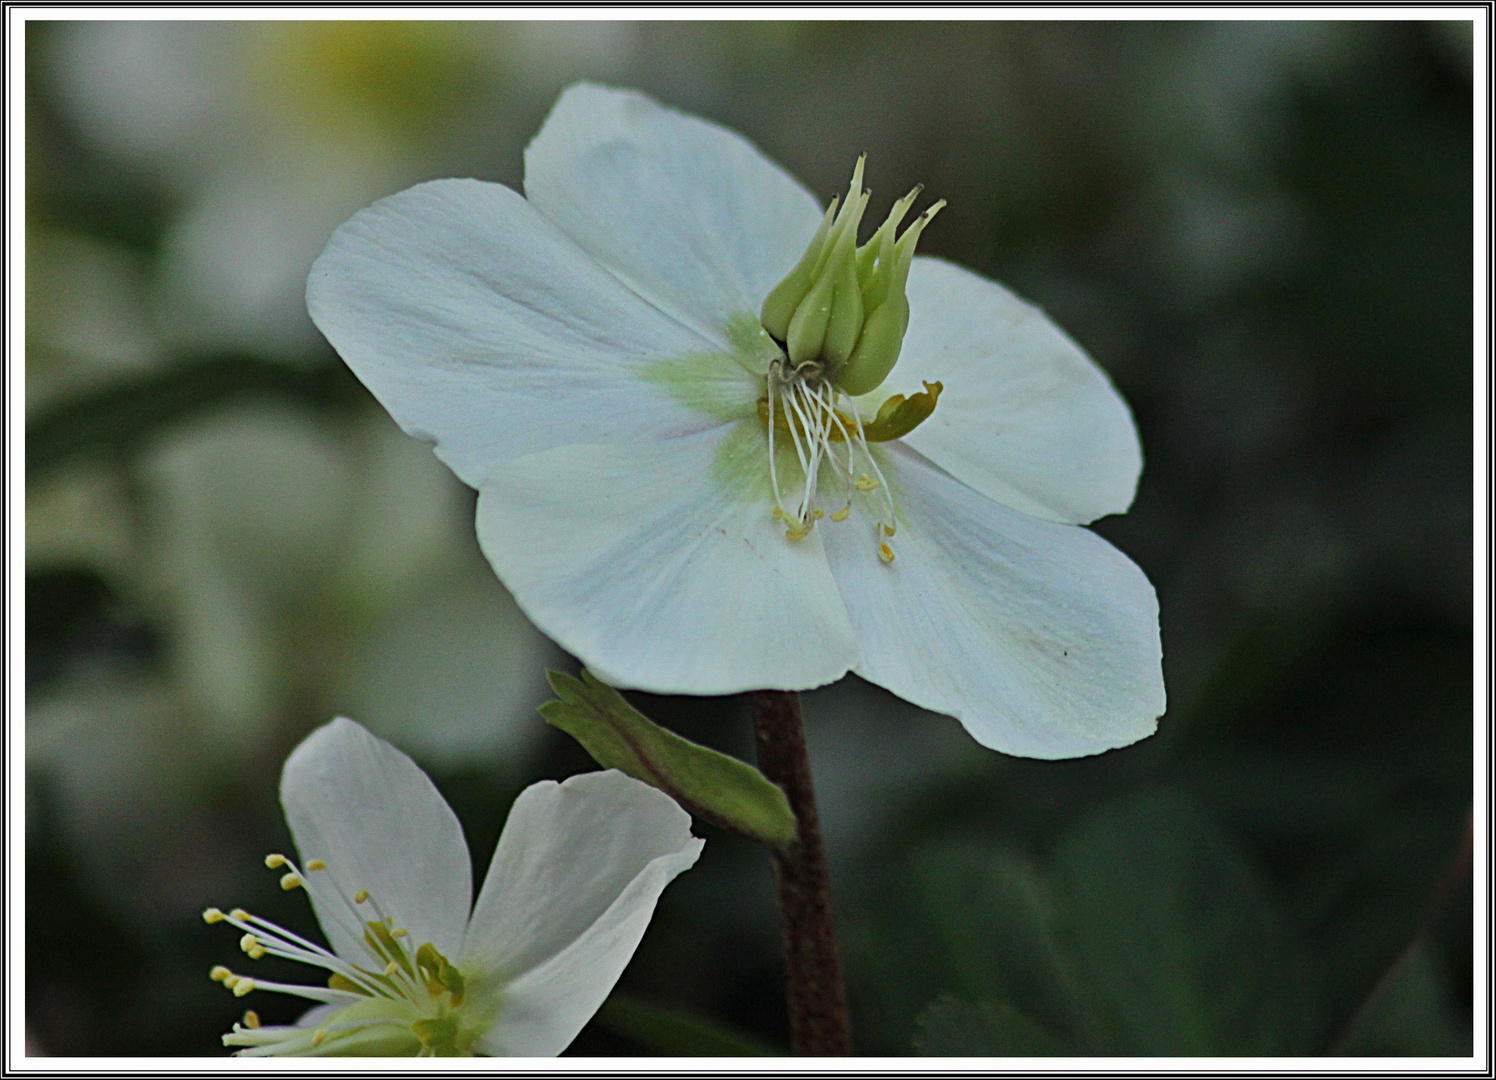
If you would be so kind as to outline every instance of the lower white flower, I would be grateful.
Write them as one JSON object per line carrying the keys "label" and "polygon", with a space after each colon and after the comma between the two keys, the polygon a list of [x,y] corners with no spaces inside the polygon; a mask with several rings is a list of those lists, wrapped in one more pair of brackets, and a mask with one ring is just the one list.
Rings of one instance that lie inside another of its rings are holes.
{"label": "lower white flower", "polygon": [[287,993],[321,1002],[292,1026],[265,1026],[252,1011],[222,1040],[241,1055],[442,1056],[555,1056],[567,1046],[604,1001],[639,944],[663,887],[695,862],[705,842],[689,833],[689,817],[668,795],[613,770],[531,785],[515,800],[475,907],[471,905],[471,865],[459,822],[427,776],[405,754],[342,717],[312,733],[291,755],[282,771],[281,798],[303,864],[274,853],[266,866],[284,869],[283,888],[306,888],[331,950],[241,909],[205,911],[205,922],[226,922],[241,931],[240,948],[252,959],[277,955],[325,970],[323,986],[272,982],[216,966],[210,975],[240,997],[258,989]]}

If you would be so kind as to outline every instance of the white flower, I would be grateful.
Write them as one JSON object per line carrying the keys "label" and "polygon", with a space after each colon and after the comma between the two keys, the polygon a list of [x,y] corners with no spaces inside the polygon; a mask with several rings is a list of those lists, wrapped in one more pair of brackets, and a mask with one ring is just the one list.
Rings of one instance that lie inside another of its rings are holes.
{"label": "white flower", "polygon": [[223,1041],[245,1055],[453,1056],[469,1054],[551,1056],[563,1051],[605,999],[638,945],[663,887],[696,861],[704,842],[690,835],[688,816],[669,796],[613,770],[529,786],[514,803],[475,908],[471,903],[471,867],[460,824],[429,779],[407,756],[350,720],[340,718],[314,732],[292,753],[283,770],[281,797],[302,864],[271,854],[266,866],[286,868],[283,888],[306,887],[331,951],[240,909],[203,913],[209,923],[228,922],[244,933],[239,945],[253,960],[270,954],[306,962],[328,973],[323,986],[270,982],[218,966],[211,975],[239,996],[260,988],[322,1001],[294,1026],[261,1026],[252,1012]]}
{"label": "white flower", "polygon": [[[1049,759],[1098,752],[1150,735],[1164,707],[1156,594],[1137,566],[1080,524],[1130,506],[1142,457],[1130,413],[1105,376],[1045,315],[996,284],[935,258],[914,257],[907,276],[908,323],[897,367],[870,392],[803,377],[792,325],[788,355],[761,324],[784,316],[764,303],[816,243],[824,215],[809,192],[739,136],[631,93],[581,84],[564,93],[526,155],[525,197],[499,185],[458,179],[424,184],[365,208],[335,233],[308,281],[308,305],[316,324],[407,432],[436,444],[436,454],[479,493],[478,532],[486,555],[531,620],[605,680],[624,687],[698,695],[815,687],[853,671],[916,704],[958,717],[983,745]],[[860,434],[894,395],[920,396],[924,422],[895,441],[870,444]],[[855,180],[848,202],[866,208]]]}

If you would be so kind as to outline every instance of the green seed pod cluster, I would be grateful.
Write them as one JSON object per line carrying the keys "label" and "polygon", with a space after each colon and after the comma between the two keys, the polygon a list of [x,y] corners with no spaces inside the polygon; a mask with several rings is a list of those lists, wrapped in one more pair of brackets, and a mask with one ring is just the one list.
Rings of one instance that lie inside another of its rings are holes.
{"label": "green seed pod cluster", "polygon": [[784,344],[791,364],[819,363],[834,385],[853,397],[878,388],[898,359],[909,316],[905,287],[918,238],[933,217],[945,204],[943,199],[930,207],[896,239],[895,232],[922,189],[917,188],[895,203],[885,221],[864,246],[856,244],[857,232],[870,195],[861,188],[865,158],[859,156],[845,201],[833,199],[807,249],[790,273],[769,293],[761,309],[761,323],[768,332]]}

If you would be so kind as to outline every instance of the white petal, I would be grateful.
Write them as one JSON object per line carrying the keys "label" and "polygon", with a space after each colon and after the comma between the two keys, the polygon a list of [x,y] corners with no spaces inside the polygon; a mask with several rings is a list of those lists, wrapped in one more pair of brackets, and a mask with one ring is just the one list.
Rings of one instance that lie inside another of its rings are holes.
{"label": "white petal", "polygon": [[525,155],[525,191],[532,204],[648,301],[721,344],[726,343],[725,324],[730,314],[746,312],[756,318],[764,298],[795,264],[818,226],[822,210],[807,190],[740,135],[706,121],[669,109],[636,92],[579,84],[565,91]]}
{"label": "white petal", "polygon": [[307,281],[307,304],[313,319],[342,357],[409,434],[438,443],[437,453],[465,482],[476,487],[494,466],[516,455],[567,443],[629,441],[698,430],[713,421],[646,377],[651,362],[699,354],[715,346],[638,299],[509,188],[473,180],[446,180],[419,185],[362,210],[335,232]]}
{"label": "white petal", "polygon": [[461,965],[492,974],[503,985],[499,1018],[484,1043],[487,1053],[546,1057],[563,1051],[603,1002],[636,949],[664,886],[698,858],[704,841],[690,836],[690,817],[666,794],[613,770],[577,775],[560,784],[548,781],[533,785],[517,798],[503,832],[468,931]]}
{"label": "white petal", "polygon": [[865,399],[864,412],[895,392],[919,392],[923,380],[943,382],[944,389],[934,413],[903,440],[966,484],[1015,509],[1054,521],[1079,525],[1129,508],[1141,467],[1141,449],[1130,411],[1103,371],[1042,312],[996,283],[936,258],[916,257],[909,279],[910,323],[897,365],[885,384]]}
{"label": "white petal", "polygon": [[[339,718],[309,734],[288,759],[282,773],[281,798],[319,922],[339,956],[367,966],[372,961],[362,943],[363,920],[375,920],[374,904],[408,931],[413,947],[431,941],[444,955],[455,956],[461,944],[471,900],[471,870],[466,843],[456,817],[426,775],[409,757],[349,719]],[[371,901],[354,909],[352,897],[360,888],[371,893]],[[306,871],[311,859],[324,859],[327,870]]]}
{"label": "white petal", "polygon": [[1123,554],[1089,530],[1032,518],[988,499],[940,472],[909,449],[895,445],[880,459],[899,500],[899,528],[889,542],[897,557],[885,566],[875,554],[871,522],[853,520],[824,530],[826,551],[858,635],[862,656],[857,673],[917,705],[957,717],[979,743],[1007,753],[1036,758],[1076,757],[1126,745],[1151,734],[1165,706],[1157,599],[1143,572]]}
{"label": "white petal", "polygon": [[772,517],[763,426],[756,419],[658,443],[611,447],[565,447],[512,461],[482,488],[478,508],[478,534],[484,552],[521,607],[537,626],[609,683],[656,692],[719,695],[754,689],[806,689],[844,675],[857,656],[852,631],[815,533],[794,544]]}

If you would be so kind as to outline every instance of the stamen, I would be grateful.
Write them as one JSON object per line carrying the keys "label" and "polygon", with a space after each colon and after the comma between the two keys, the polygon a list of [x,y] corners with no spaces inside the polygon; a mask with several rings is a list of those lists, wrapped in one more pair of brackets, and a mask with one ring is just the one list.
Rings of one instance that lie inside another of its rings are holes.
{"label": "stamen", "polygon": [[227,918],[221,910],[215,907],[210,907],[203,912],[202,916],[205,923],[212,924],[223,921]]}
{"label": "stamen", "polygon": [[359,889],[354,894],[353,899],[355,904],[361,904],[365,902],[369,899],[369,894],[367,890]]}
{"label": "stamen", "polygon": [[234,996],[239,997],[245,996],[256,988],[255,980],[245,977],[238,977],[231,988]]}
{"label": "stamen", "polygon": [[289,860],[284,855],[273,853],[267,855],[264,861],[267,868],[276,869],[288,864]]}
{"label": "stamen", "polygon": [[293,872],[289,872],[280,878],[280,885],[283,890],[289,891],[305,885],[304,881],[299,874]]}
{"label": "stamen", "polygon": [[855,481],[855,486],[861,491],[870,491],[878,486],[878,481],[873,478],[866,473],[861,473]]}
{"label": "stamen", "polygon": [[261,1027],[261,1022],[257,1013],[253,1010],[247,1010],[244,1014],[242,1022],[245,1027],[251,1029],[255,1029]]}
{"label": "stamen", "polygon": [[895,559],[895,555],[892,549],[886,542],[881,542],[878,547],[878,554],[881,560],[886,564],[892,563]]}
{"label": "stamen", "polygon": [[838,522],[845,521],[850,514],[851,508],[850,503],[831,513],[831,520]]}
{"label": "stamen", "polygon": [[231,970],[221,965],[215,965],[210,971],[210,979],[216,982],[221,982],[225,981],[233,976]]}
{"label": "stamen", "polygon": [[323,859],[311,859],[305,868],[309,871],[325,870],[327,865]]}

